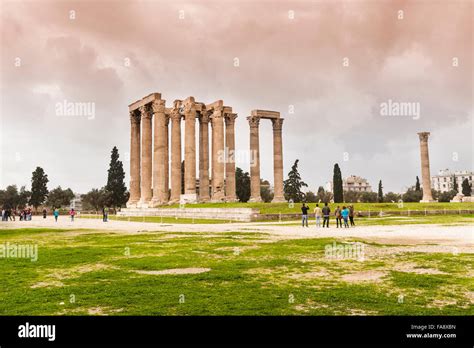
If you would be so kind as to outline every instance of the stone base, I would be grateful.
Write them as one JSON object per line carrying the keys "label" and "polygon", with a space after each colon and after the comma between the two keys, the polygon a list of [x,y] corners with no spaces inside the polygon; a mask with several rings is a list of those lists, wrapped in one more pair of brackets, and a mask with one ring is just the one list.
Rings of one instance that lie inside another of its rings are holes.
{"label": "stone base", "polygon": [[227,198],[226,197],[225,202],[230,203],[239,202],[239,199],[235,197],[231,198]]}
{"label": "stone base", "polygon": [[191,194],[183,194],[180,196],[180,200],[179,203],[182,204],[195,204],[198,202],[197,198],[197,194],[193,193]]}
{"label": "stone base", "polygon": [[286,202],[285,198],[283,197],[274,197],[272,201],[272,203],[281,203]]}
{"label": "stone base", "polygon": [[421,200],[418,202],[423,203],[434,203],[439,201],[436,200]]}
{"label": "stone base", "polygon": [[126,203],[126,207],[129,208],[137,208],[138,201],[129,201]]}
{"label": "stone base", "polygon": [[262,197],[253,197],[252,199],[252,196],[249,200],[250,203],[261,203],[264,201],[260,198]]}

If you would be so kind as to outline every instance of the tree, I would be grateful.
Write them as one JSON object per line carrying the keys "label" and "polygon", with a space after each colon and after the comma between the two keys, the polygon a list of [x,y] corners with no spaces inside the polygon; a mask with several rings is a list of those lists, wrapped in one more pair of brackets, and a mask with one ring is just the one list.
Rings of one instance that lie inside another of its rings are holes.
{"label": "tree", "polygon": [[74,195],[73,191],[69,188],[64,190],[59,185],[58,187],[50,191],[48,195],[47,201],[47,205],[52,208],[60,208],[64,206],[69,206],[71,201],[74,197]]}
{"label": "tree", "polygon": [[344,191],[343,197],[344,197],[345,202],[351,203],[355,203],[360,201],[361,199],[361,192],[351,190],[349,191]]}
{"label": "tree", "polygon": [[419,178],[417,175],[416,178],[415,191],[421,191],[421,187],[420,183]]}
{"label": "tree", "polygon": [[382,182],[380,179],[378,186],[378,202],[381,203],[383,202],[383,189]]}
{"label": "tree", "polygon": [[326,203],[327,202],[329,203],[333,197],[332,192],[328,191],[325,191],[323,187],[321,186],[319,186],[317,196],[317,201]]}
{"label": "tree", "polygon": [[236,170],[236,194],[240,202],[247,202],[250,198],[251,193],[250,184],[250,177],[248,172],[244,172],[241,168],[237,167]]}
{"label": "tree", "polygon": [[459,192],[459,188],[458,187],[456,175],[453,175],[453,192],[454,190],[457,194]]}
{"label": "tree", "polygon": [[301,177],[298,171],[298,166],[299,158],[294,163],[291,170],[288,174],[288,179],[284,181],[284,192],[286,200],[293,200],[293,202],[300,202],[304,200],[305,194],[301,190],[302,187],[307,187],[307,184],[301,180]]}
{"label": "tree", "polygon": [[110,200],[109,204],[115,209],[117,207],[122,207],[127,202],[128,198],[127,189],[124,180],[125,174],[122,161],[119,160],[119,155],[117,147],[114,146],[112,150],[110,163],[108,171],[108,176],[107,183],[105,188],[110,194],[109,196]]}
{"label": "tree", "polygon": [[451,191],[443,192],[439,195],[438,202],[450,202],[457,194],[458,193],[454,190],[449,190]]}
{"label": "tree", "polygon": [[309,190],[306,194],[306,202],[309,203],[317,203],[319,201],[318,197],[314,192],[310,191]]}
{"label": "tree", "polygon": [[106,188],[96,189],[95,188],[87,193],[82,195],[82,201],[84,210],[92,210],[99,211],[104,207],[109,205],[110,196],[110,192],[104,189]]}
{"label": "tree", "polygon": [[401,195],[396,193],[390,192],[389,192],[385,194],[384,198],[385,202],[391,202],[396,203],[401,199]]}
{"label": "tree", "polygon": [[472,184],[470,184],[467,178],[463,180],[462,185],[462,194],[465,196],[471,196],[472,188]]}
{"label": "tree", "polygon": [[378,194],[374,192],[363,192],[361,195],[361,202],[369,203],[373,203],[377,202],[378,198]]}
{"label": "tree", "polygon": [[410,188],[402,196],[402,200],[405,202],[419,202],[422,198],[422,191],[417,191]]}
{"label": "tree", "polygon": [[10,185],[8,186],[7,186],[5,191],[3,191],[2,198],[2,206],[7,209],[16,209],[18,204],[19,199],[19,195],[18,190],[16,185]]}
{"label": "tree", "polygon": [[49,181],[48,177],[44,171],[41,167],[37,167],[32,174],[32,178],[31,183],[32,181],[31,195],[29,203],[37,210],[37,207],[44,203],[47,197],[48,193],[47,184]]}
{"label": "tree", "polygon": [[270,188],[270,183],[266,180],[261,180],[261,183],[260,192],[262,200],[267,203],[271,202],[273,200],[274,194],[272,190]]}
{"label": "tree", "polygon": [[23,208],[27,205],[31,195],[31,192],[26,190],[26,187],[24,186],[23,185],[20,189],[18,203],[18,208]]}
{"label": "tree", "polygon": [[334,202],[337,203],[342,203],[343,201],[343,184],[341,171],[337,162],[334,166],[333,180],[333,184]]}

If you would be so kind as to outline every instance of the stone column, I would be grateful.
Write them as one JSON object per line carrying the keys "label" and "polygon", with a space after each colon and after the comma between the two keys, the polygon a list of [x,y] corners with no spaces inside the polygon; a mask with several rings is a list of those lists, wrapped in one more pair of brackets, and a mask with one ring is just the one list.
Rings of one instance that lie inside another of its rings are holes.
{"label": "stone column", "polygon": [[170,203],[175,203],[179,202],[181,193],[181,115],[179,109],[180,105],[175,102],[175,106],[171,113],[170,117],[171,121],[171,156],[171,192]]}
{"label": "stone column", "polygon": [[282,140],[282,129],[283,119],[279,118],[280,119],[272,119],[273,131],[273,146],[274,180],[274,197],[272,202],[283,202],[285,201],[283,189],[283,163]]}
{"label": "stone column", "polygon": [[260,190],[260,165],[259,142],[259,124],[260,120],[259,117],[250,116],[246,119],[249,121],[250,129],[250,155],[251,161],[250,165],[251,185],[251,193],[250,202],[262,202]]}
{"label": "stone column", "polygon": [[139,108],[141,113],[142,123],[142,143],[141,145],[142,149],[141,178],[141,193],[140,206],[147,208],[152,196],[152,127],[152,111],[150,105],[145,105]]}
{"label": "stone column", "polygon": [[233,113],[229,113],[225,115],[226,134],[225,138],[226,148],[226,153],[225,160],[226,158],[225,172],[226,178],[225,183],[226,187],[226,191],[225,193],[227,202],[233,202],[237,201],[236,191],[235,164],[235,119],[237,118],[237,114]]}
{"label": "stone column", "polygon": [[130,159],[130,195],[129,199],[127,203],[127,207],[131,208],[136,207],[136,205],[140,199],[141,194],[140,189],[140,152],[141,154],[140,145],[140,113],[136,110],[132,110],[134,111],[130,111],[131,131]]}
{"label": "stone column", "polygon": [[212,196],[211,200],[214,202],[221,202],[225,200],[224,189],[224,167],[225,161],[224,154],[224,134],[223,109],[217,109],[213,111],[212,120],[212,183]]}
{"label": "stone column", "polygon": [[165,167],[165,144],[167,141],[165,131],[166,118],[165,111],[165,100],[156,100],[152,102],[152,107],[154,115],[154,133],[153,170],[153,197],[150,203],[150,207],[155,207],[165,203],[165,186],[166,182]]}
{"label": "stone column", "polygon": [[169,158],[170,160],[169,151],[169,121],[170,119],[169,114],[166,114],[165,121],[165,190],[163,199],[164,199],[163,203],[168,203],[169,201]]}
{"label": "stone column", "polygon": [[196,194],[196,142],[195,135],[196,113],[194,98],[190,98],[185,101],[184,109],[185,125],[185,194]]}
{"label": "stone column", "polygon": [[428,138],[430,134],[429,132],[422,132],[418,133],[420,142],[421,166],[422,177],[423,191],[423,197],[421,202],[430,202],[434,201],[432,196],[430,170],[429,161]]}
{"label": "stone column", "polygon": [[199,202],[206,202],[210,200],[209,189],[209,116],[207,112],[208,111],[204,111],[199,119],[200,128],[199,129],[199,167],[200,188],[199,191]]}

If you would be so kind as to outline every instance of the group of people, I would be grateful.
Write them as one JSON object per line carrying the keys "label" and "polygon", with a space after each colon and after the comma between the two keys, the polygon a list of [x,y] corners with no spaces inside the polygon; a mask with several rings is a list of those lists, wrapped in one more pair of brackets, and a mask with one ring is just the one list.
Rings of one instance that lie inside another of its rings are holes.
{"label": "group of people", "polygon": [[9,208],[5,209],[4,207],[2,210],[2,221],[14,221],[16,220],[16,216],[18,216],[20,221],[30,221],[32,218],[32,212],[31,208],[27,208],[18,210]]}
{"label": "group of people", "polygon": [[[334,215],[336,219],[336,228],[343,227],[342,223],[344,222],[344,227],[348,228],[351,226],[355,226],[354,219],[354,208],[352,204],[348,206],[341,206],[343,207],[337,206],[335,210]],[[314,214],[316,222],[316,227],[321,227],[321,217],[323,220],[323,227],[329,227],[329,223],[331,212],[331,210],[328,204],[329,203],[325,203],[323,208],[321,209],[317,203],[314,210]],[[302,214],[302,227],[309,227],[308,220],[309,219],[308,212],[311,208],[304,203],[301,208]]]}

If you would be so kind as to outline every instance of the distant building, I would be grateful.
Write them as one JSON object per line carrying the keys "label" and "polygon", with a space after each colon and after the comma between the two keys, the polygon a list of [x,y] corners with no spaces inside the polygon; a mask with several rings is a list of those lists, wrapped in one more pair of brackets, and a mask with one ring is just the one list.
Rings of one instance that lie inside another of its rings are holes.
{"label": "distant building", "polygon": [[439,170],[438,175],[432,176],[431,180],[431,184],[432,188],[441,192],[446,192],[450,191],[454,189],[454,177],[455,175],[458,188],[458,192],[462,192],[462,182],[464,179],[468,179],[469,183],[472,184],[472,179],[474,175],[474,171],[459,171],[451,172],[449,169]]}
{"label": "distant building", "polygon": [[81,211],[82,209],[82,199],[81,194],[75,194],[74,198],[72,199],[70,204],[70,208],[72,208],[76,211]]}
{"label": "distant building", "polygon": [[[369,192],[373,192],[371,186],[367,180],[367,179],[363,178],[359,176],[352,175],[343,180],[343,191]],[[331,181],[326,183],[326,185],[325,190],[328,191],[333,192],[333,182]]]}

